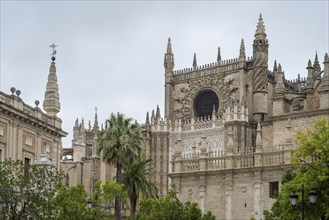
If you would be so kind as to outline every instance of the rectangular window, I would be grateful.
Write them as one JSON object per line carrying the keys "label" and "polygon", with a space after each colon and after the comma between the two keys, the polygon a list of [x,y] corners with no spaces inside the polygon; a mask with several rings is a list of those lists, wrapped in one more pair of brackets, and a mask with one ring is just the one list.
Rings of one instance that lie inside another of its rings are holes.
{"label": "rectangular window", "polygon": [[269,182],[269,197],[272,198],[277,198],[279,193],[279,182],[277,181],[275,182]]}
{"label": "rectangular window", "polygon": [[31,159],[26,157],[25,156],[24,163],[26,165],[30,165],[31,163]]}
{"label": "rectangular window", "polygon": [[26,157],[24,159],[24,166],[25,164],[24,170],[24,174],[27,175],[29,170],[29,166],[31,163],[31,159]]}

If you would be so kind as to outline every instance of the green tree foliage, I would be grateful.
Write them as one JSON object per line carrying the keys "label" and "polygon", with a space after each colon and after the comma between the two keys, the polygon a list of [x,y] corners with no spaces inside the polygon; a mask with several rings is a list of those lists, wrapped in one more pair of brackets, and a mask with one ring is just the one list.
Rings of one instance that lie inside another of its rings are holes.
{"label": "green tree foliage", "polygon": [[56,208],[57,206],[58,214],[57,212],[58,219],[67,220],[78,220],[89,219],[88,216],[87,203],[88,197],[83,185],[80,184],[76,186],[72,186],[68,188],[64,187],[61,187],[56,197],[54,197],[54,202]]}
{"label": "green tree foliage", "polygon": [[215,216],[213,216],[209,211],[207,214],[203,215],[201,211],[198,207],[196,203],[186,202],[188,203],[182,203],[178,198],[175,191],[173,189],[168,192],[166,197],[158,199],[152,198],[147,198],[143,199],[140,203],[140,207],[137,211],[135,216],[137,220],[215,220]]}
{"label": "green tree foliage", "polygon": [[[300,206],[293,208],[290,206],[289,197],[294,190],[299,198],[299,206],[302,198],[302,192],[304,189],[305,213],[305,219],[329,219],[329,136],[329,124],[328,120],[322,118],[317,121],[312,129],[306,128],[305,131],[298,131],[296,139],[297,149],[291,153],[293,153],[292,161],[297,169],[296,173],[294,174],[290,171],[283,176],[281,191],[277,201],[273,205],[271,211],[265,211],[264,214],[266,220],[286,219],[298,219],[301,213]],[[308,192],[312,189],[316,189],[318,196],[316,203],[312,205],[308,203]]]}
{"label": "green tree foliage", "polygon": [[62,183],[63,175],[54,168],[44,165],[24,165],[22,161],[4,160],[6,161],[0,163],[0,219],[10,219],[14,220],[25,219],[29,217],[36,219],[53,219],[56,217],[55,208],[51,201],[57,191]]}
{"label": "green tree foliage", "polygon": [[151,165],[151,160],[144,160],[143,157],[135,160],[132,164],[127,167],[123,175],[123,182],[128,195],[130,200],[131,214],[131,218],[134,219],[138,199],[141,195],[144,199],[149,197],[153,198],[157,197],[158,190],[156,184],[154,176],[154,170]]}
{"label": "green tree foliage", "polygon": [[[97,139],[98,147],[98,153],[106,163],[116,165],[116,180],[119,184],[122,183],[122,168],[126,165],[131,164],[133,160],[140,156],[141,151],[142,137],[139,131],[138,125],[133,123],[131,118],[125,118],[124,114],[117,113],[116,115],[112,113],[110,117],[105,124],[105,129],[101,130],[98,135]],[[117,220],[120,220],[121,212],[121,197],[117,196],[115,199],[115,215]]]}

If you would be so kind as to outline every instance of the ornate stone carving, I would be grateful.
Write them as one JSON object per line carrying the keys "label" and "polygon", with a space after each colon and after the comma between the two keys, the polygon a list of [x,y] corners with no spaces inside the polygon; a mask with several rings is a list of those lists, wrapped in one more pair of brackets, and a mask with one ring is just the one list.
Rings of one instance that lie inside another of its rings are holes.
{"label": "ornate stone carving", "polygon": [[[222,75],[217,75],[205,76],[199,79],[189,81],[182,87],[175,91],[175,106],[174,110],[176,117],[184,119],[189,119],[194,116],[192,114],[193,103],[194,99],[198,93],[202,90],[206,89],[210,89],[214,91],[219,95],[220,103],[224,102],[229,98],[239,98],[239,88],[233,74],[231,77],[226,78],[224,74],[220,74]],[[218,109],[218,114],[221,114],[224,110],[223,106],[220,106],[219,111]]]}

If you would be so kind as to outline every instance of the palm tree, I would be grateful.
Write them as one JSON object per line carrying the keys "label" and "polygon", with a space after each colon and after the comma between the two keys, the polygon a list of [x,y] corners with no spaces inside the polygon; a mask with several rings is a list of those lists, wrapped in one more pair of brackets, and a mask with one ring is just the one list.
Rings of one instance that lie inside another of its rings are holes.
{"label": "palm tree", "polygon": [[[132,122],[132,118],[125,118],[124,114],[117,113],[116,116],[113,112],[109,119],[105,123],[105,128],[100,131],[97,137],[98,149],[98,155],[101,155],[102,160],[109,164],[113,164],[116,165],[116,180],[120,185],[122,182],[122,170],[123,166],[129,165],[134,159],[139,157],[141,152],[142,137],[138,129],[138,125]],[[115,199],[115,212],[116,220],[120,220],[121,216],[121,197],[117,196]]]}
{"label": "palm tree", "polygon": [[154,198],[157,197],[158,190],[156,184],[154,177],[154,169],[152,169],[151,162],[153,160],[144,160],[143,158],[139,158],[125,169],[123,176],[123,182],[128,195],[130,200],[131,212],[131,219],[134,219],[135,211],[136,211],[137,201],[140,195],[143,197],[150,197]]}

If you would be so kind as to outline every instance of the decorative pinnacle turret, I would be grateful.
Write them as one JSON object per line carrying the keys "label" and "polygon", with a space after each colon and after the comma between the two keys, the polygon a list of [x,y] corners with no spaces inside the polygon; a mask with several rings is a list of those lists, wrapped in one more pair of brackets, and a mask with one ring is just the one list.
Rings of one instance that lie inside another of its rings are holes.
{"label": "decorative pinnacle turret", "polygon": [[95,107],[95,114],[94,121],[93,130],[99,131],[97,130],[99,130],[98,119],[97,111],[97,107]]}
{"label": "decorative pinnacle turret", "polygon": [[322,79],[322,85],[321,90],[322,92],[326,92],[329,91],[329,58],[327,52],[324,57],[324,63],[323,61],[324,67],[324,69]]}
{"label": "decorative pinnacle turret", "polygon": [[282,72],[282,68],[280,63],[279,62],[278,68],[278,72]]}
{"label": "decorative pinnacle turret", "polygon": [[158,105],[157,104],[156,115],[156,119],[160,119],[161,118],[160,109]]}
{"label": "decorative pinnacle turret", "polygon": [[218,47],[217,60],[218,63],[222,62],[221,61],[221,56],[220,47]]}
{"label": "decorative pinnacle turret", "polygon": [[312,63],[310,59],[309,58],[307,69],[309,68],[313,68],[312,65]]}
{"label": "decorative pinnacle turret", "polygon": [[56,116],[59,111],[60,111],[60,106],[58,88],[56,72],[55,59],[56,50],[53,48],[58,47],[54,44],[53,44],[49,46],[53,49],[51,60],[52,60],[49,70],[48,80],[46,88],[43,105],[44,110],[46,111],[48,115],[52,116]]}
{"label": "decorative pinnacle turret", "polygon": [[147,112],[146,117],[146,124],[150,124],[149,116],[149,112]]}
{"label": "decorative pinnacle turret", "polygon": [[325,63],[329,62],[328,52],[327,54],[326,52],[324,59],[324,63]]}
{"label": "decorative pinnacle turret", "polygon": [[196,53],[194,53],[193,62],[193,69],[195,70],[197,68],[197,64]]}
{"label": "decorative pinnacle turret", "polygon": [[244,39],[242,38],[240,46],[240,50],[239,59],[240,60],[244,61],[246,59],[245,50]]}
{"label": "decorative pinnacle turret", "polygon": [[173,70],[174,66],[174,56],[172,52],[171,40],[169,36],[167,46],[167,51],[164,58],[164,66],[167,70],[167,68],[171,70]]}
{"label": "decorative pinnacle turret", "polygon": [[172,52],[171,42],[171,38],[169,36],[167,46],[167,54],[171,54]]}
{"label": "decorative pinnacle turret", "polygon": [[321,70],[321,69],[318,58],[317,52],[316,52],[314,61],[313,66],[314,70]]}
{"label": "decorative pinnacle turret", "polygon": [[277,63],[275,59],[274,63],[273,72],[277,72],[278,71],[277,67]]}
{"label": "decorative pinnacle turret", "polygon": [[265,36],[266,38],[265,28],[262,16],[262,14],[260,14],[258,22],[256,31],[255,36],[255,37],[259,35]]}

